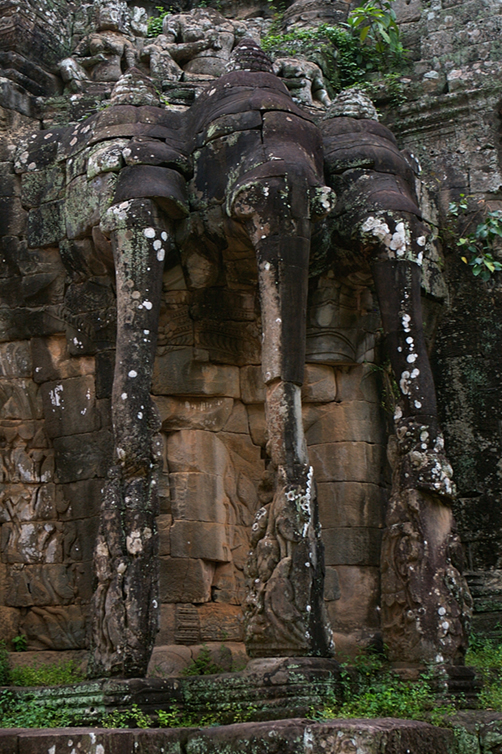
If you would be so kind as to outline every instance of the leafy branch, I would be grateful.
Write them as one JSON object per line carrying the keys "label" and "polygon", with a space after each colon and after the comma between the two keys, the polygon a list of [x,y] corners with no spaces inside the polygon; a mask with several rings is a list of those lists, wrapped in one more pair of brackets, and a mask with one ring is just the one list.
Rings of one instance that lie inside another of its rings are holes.
{"label": "leafy branch", "polygon": [[[502,239],[502,210],[494,210],[487,213],[485,217],[472,232],[465,234],[475,218],[470,220],[464,229],[462,237],[457,238],[456,245],[464,253],[461,257],[462,261],[471,267],[473,275],[487,282],[495,272],[502,270],[502,263],[496,260],[494,256],[495,246],[499,239]],[[460,194],[460,202],[450,202],[448,209],[449,214],[457,218],[468,210],[468,200],[464,194]]]}

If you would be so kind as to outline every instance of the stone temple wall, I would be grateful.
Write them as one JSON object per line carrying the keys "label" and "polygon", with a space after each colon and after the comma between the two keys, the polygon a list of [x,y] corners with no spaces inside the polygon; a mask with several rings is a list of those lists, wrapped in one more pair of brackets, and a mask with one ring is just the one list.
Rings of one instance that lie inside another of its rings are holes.
{"label": "stone temple wall", "polygon": [[[53,60],[43,60],[29,81],[22,79],[20,57],[29,61],[29,50],[15,50],[7,37],[0,91],[0,410],[1,496],[0,635],[8,640],[23,632],[31,650],[75,650],[87,647],[87,619],[93,586],[92,561],[101,496],[113,449],[110,408],[115,346],[116,306],[113,268],[91,228],[115,188],[117,169],[96,170],[91,147],[66,163],[58,162],[50,129],[75,122],[101,108],[112,87],[94,84],[87,92],[62,97],[63,85]],[[159,499],[160,629],[152,661],[153,672],[166,675],[180,670],[192,656],[192,647],[225,643],[242,663],[244,574],[254,513],[268,498],[264,389],[260,375],[261,328],[255,259],[237,243],[212,265],[194,248],[180,261],[168,260],[164,274],[158,344],[152,391],[161,418]],[[421,205],[440,238],[430,252],[422,286],[445,439],[461,495],[455,512],[465,548],[471,588],[478,611],[474,625],[489,632],[496,630],[502,591],[500,496],[500,316],[502,283],[475,281],[446,233],[448,202],[465,192],[474,210],[481,199],[492,209],[502,208],[500,165],[499,7],[475,2],[425,4],[395,0],[413,65],[402,77],[407,101],[395,108],[384,86],[378,95],[384,121],[422,163]],[[391,475],[386,459],[387,423],[382,387],[380,318],[368,279],[354,274],[339,279],[331,270],[311,279],[308,304],[306,377],[302,392],[304,428],[317,484],[326,558],[325,597],[337,647],[343,652],[376,640],[379,634],[380,544]],[[286,12],[305,23],[342,16],[342,4],[300,1]],[[179,109],[206,82],[194,79],[166,90]],[[40,128],[47,129],[46,142],[32,163],[18,146]],[[25,25],[37,30],[58,28],[59,17],[33,20],[34,9],[26,2]],[[88,20],[72,7],[73,31],[82,38]],[[243,15],[241,3],[224,3],[227,17]],[[1,20],[12,19],[10,5],[0,3]],[[439,270],[439,242],[443,241],[444,269]],[[68,54],[63,36],[57,58]]]}

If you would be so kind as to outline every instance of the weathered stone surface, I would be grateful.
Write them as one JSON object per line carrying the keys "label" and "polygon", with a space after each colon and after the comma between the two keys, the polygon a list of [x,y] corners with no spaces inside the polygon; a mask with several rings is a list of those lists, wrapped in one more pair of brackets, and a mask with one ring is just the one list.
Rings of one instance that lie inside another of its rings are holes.
{"label": "weathered stone surface", "polygon": [[60,483],[74,482],[95,477],[105,477],[112,451],[110,431],[106,430],[94,433],[55,438],[54,442],[57,478]]}
{"label": "weathered stone surface", "polygon": [[329,603],[328,608],[331,623],[335,632],[350,632],[359,629],[362,625],[366,630],[369,628],[374,630],[379,628],[379,598],[380,588],[378,567],[358,566],[350,566],[342,565],[336,567],[339,587],[339,600]]}
{"label": "weathered stone surface", "polygon": [[201,641],[221,641],[238,642],[244,639],[242,607],[235,605],[229,605],[208,603],[198,608],[201,632]]}
{"label": "weathered stone surface", "polygon": [[193,558],[219,562],[230,562],[231,556],[226,529],[223,524],[192,521],[185,521],[175,520],[170,531],[171,553],[174,558]]}
{"label": "weathered stone surface", "polygon": [[91,375],[60,381],[43,383],[41,389],[42,399],[44,406],[46,433],[52,438],[68,435],[80,434],[100,429],[99,416],[96,411],[96,405],[94,379]]}
{"label": "weathered stone surface", "polygon": [[382,467],[385,461],[384,450],[382,446],[363,442],[338,442],[319,445],[311,445],[309,449],[313,466],[316,472],[316,476],[319,482],[340,482],[345,481],[369,483],[378,485],[381,479]]}
{"label": "weathered stone surface", "polygon": [[184,603],[188,601],[196,603],[202,603],[211,601],[211,585],[214,573],[214,563],[184,557],[180,558],[164,557],[159,559],[160,575],[159,591],[161,603]]}
{"label": "weathered stone surface", "polygon": [[64,217],[64,202],[61,200],[45,203],[40,208],[31,210],[28,214],[28,232],[27,234],[28,246],[32,248],[51,246],[57,245],[60,240],[64,238],[66,231]]}
{"label": "weathered stone surface", "polygon": [[256,403],[263,404],[265,400],[265,387],[260,367],[254,366],[247,366],[240,369],[240,381],[242,400],[245,404],[254,404]]}
{"label": "weathered stone surface", "polygon": [[325,403],[336,400],[336,383],[333,369],[328,366],[306,364],[305,371],[304,384],[302,388],[302,400],[306,403]]}
{"label": "weathered stone surface", "polygon": [[173,516],[175,520],[193,521],[225,524],[228,519],[227,507],[229,503],[228,498],[225,492],[224,480],[222,475],[198,472],[177,472],[170,474],[171,494],[171,507]]}
{"label": "weathered stone surface", "polygon": [[323,539],[325,546],[325,556],[327,565],[367,565],[378,566],[380,558],[380,550],[382,534],[381,530],[364,527],[348,527],[332,529],[323,528]]}
{"label": "weathered stone surface", "polygon": [[341,403],[333,403],[323,411],[318,421],[311,425],[306,433],[306,438],[308,445],[319,445],[327,443],[346,442],[363,442],[374,443],[383,445],[385,437],[380,415],[375,406],[362,401],[354,401]]}
{"label": "weathered stone surface", "polygon": [[199,429],[217,432],[224,427],[231,414],[234,401],[230,398],[214,398],[196,399],[192,398],[178,399],[161,396],[156,396],[155,402],[160,414],[163,430],[167,432],[180,429]]}
{"label": "weathered stone surface", "polygon": [[385,488],[372,484],[357,482],[319,482],[318,487],[320,518],[323,528],[358,527],[383,527],[385,505],[388,497],[388,492]]}
{"label": "weathered stone surface", "polygon": [[29,341],[15,341],[13,342],[0,345],[0,378],[26,378],[32,376],[33,367]]}
{"label": "weathered stone surface", "polygon": [[153,394],[166,395],[185,395],[194,396],[203,395],[212,396],[216,395],[236,398],[240,398],[239,371],[236,366],[221,366],[205,362],[195,362],[192,349],[179,349],[157,358],[154,369],[152,390]]}

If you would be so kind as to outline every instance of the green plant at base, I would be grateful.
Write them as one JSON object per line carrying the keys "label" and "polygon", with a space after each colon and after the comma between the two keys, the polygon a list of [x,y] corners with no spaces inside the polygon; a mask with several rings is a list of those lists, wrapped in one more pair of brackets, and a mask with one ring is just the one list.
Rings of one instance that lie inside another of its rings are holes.
{"label": "green plant at base", "polygon": [[[473,275],[486,282],[490,279],[493,273],[502,270],[502,263],[495,259],[493,255],[495,242],[502,237],[502,210],[488,211],[483,220],[478,224],[472,233],[464,234],[474,220],[472,218],[464,228],[463,233],[456,241],[456,245],[464,253],[461,257],[462,261],[471,267]],[[468,210],[468,198],[461,193],[459,202],[450,202],[448,208],[448,215],[458,218]]]}
{"label": "green plant at base", "polygon": [[182,671],[182,676],[192,676],[207,675],[224,672],[224,669],[213,661],[210,651],[206,645],[203,645],[197,657],[191,661],[189,665]]}
{"label": "green plant at base", "polygon": [[57,701],[44,701],[43,705],[35,695],[25,694],[19,697],[7,690],[0,693],[0,728],[47,728],[66,727],[78,724],[78,719]]}
{"label": "green plant at base", "polygon": [[9,685],[11,676],[10,672],[9,655],[6,646],[5,641],[1,639],[0,644],[0,686]]}
{"label": "green plant at base", "polygon": [[15,652],[22,652],[26,651],[27,647],[27,638],[24,634],[20,634],[12,639],[12,644]]}
{"label": "green plant at base", "polygon": [[440,699],[435,688],[435,679],[432,673],[423,673],[417,682],[404,681],[389,668],[385,660],[377,655],[370,653],[366,655],[359,655],[352,663],[355,673],[344,663],[341,667],[341,679],[342,701],[334,699],[314,717],[324,720],[332,718],[361,718],[394,717],[406,719],[424,720],[436,725],[443,725],[444,717],[452,714],[456,711],[453,705]]}
{"label": "green plant at base", "polygon": [[131,708],[126,710],[121,711],[115,710],[102,718],[100,724],[102,728],[127,728],[134,727],[144,729],[152,727],[152,718],[148,715],[142,712],[142,710],[134,703]]}
{"label": "green plant at base", "polygon": [[71,684],[81,682],[84,678],[84,674],[78,668],[74,662],[70,661],[44,665],[40,664],[32,666],[21,666],[12,668],[10,672],[11,685],[20,687],[49,686],[54,686]]}

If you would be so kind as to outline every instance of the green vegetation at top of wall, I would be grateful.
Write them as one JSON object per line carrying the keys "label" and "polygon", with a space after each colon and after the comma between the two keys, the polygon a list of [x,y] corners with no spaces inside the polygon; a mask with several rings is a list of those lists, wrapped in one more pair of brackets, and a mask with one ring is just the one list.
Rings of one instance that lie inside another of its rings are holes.
{"label": "green vegetation at top of wall", "polygon": [[[502,270],[502,263],[495,258],[494,254],[502,248],[502,210],[487,211],[474,229],[467,233],[479,216],[479,211],[469,213],[469,198],[464,194],[460,194],[458,202],[453,201],[449,203],[448,210],[449,218],[464,219],[463,227],[455,239],[456,246],[462,253],[461,260],[471,267],[473,275],[486,282],[491,278],[494,273]],[[447,228],[448,234],[453,232]]]}
{"label": "green vegetation at top of wall", "polygon": [[404,69],[407,53],[402,44],[394,10],[392,6],[393,0],[367,0],[367,2],[351,11],[345,24],[333,26],[324,23],[314,28],[300,29],[293,29],[285,33],[279,33],[275,23],[269,34],[264,37],[261,43],[263,50],[273,57],[300,55],[318,64],[334,91],[367,81],[372,74],[387,74]]}

